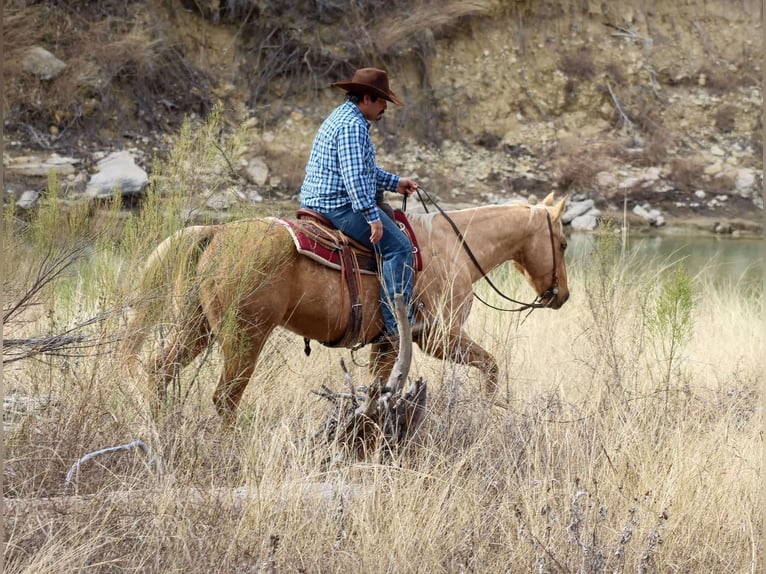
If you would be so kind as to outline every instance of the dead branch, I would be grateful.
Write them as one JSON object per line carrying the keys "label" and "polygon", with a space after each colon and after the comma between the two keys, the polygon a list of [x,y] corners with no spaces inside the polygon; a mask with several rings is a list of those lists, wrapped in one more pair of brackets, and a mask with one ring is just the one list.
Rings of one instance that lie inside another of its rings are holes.
{"label": "dead branch", "polygon": [[[35,278],[30,286],[19,296],[17,300],[3,309],[3,323],[7,324],[16,315],[32,304],[40,293],[45,287],[58,279],[64,272],[81,258],[89,248],[87,243],[79,242],[63,253],[56,255],[52,247],[42,259],[39,264]],[[6,291],[11,290],[4,281],[4,287]]]}
{"label": "dead branch", "polygon": [[[81,334],[82,330],[92,325],[100,323],[111,317],[113,312],[109,311],[86,319],[63,331],[52,335],[23,338],[11,338],[2,340],[3,349],[2,364],[8,364],[40,355],[76,357],[85,356],[83,350],[104,347],[119,340],[118,336],[107,338],[95,338]],[[94,353],[108,352],[108,350]]]}
{"label": "dead branch", "polygon": [[138,439],[128,444],[105,448],[89,453],[82,457],[74,463],[68,472],[65,479],[64,488],[66,489],[70,487],[73,478],[75,474],[79,469],[80,465],[95,457],[115,452],[135,449],[140,448],[148,458],[155,472],[161,473],[161,464],[153,455],[145,443]]}
{"label": "dead branch", "polygon": [[635,28],[631,24],[628,28],[624,28],[610,23],[604,23],[605,26],[615,29],[617,32],[612,33],[612,36],[619,37],[624,37],[635,40],[647,43],[648,44],[652,44],[653,42],[652,38],[644,36],[638,33]]}
{"label": "dead branch", "polygon": [[323,384],[321,390],[312,392],[332,402],[333,408],[315,437],[339,446],[347,453],[361,459],[371,453],[390,452],[395,449],[401,451],[413,437],[424,420],[427,397],[426,383],[420,378],[404,392],[404,387],[408,376],[412,358],[411,330],[407,318],[407,312],[401,296],[396,296],[395,305],[400,344],[396,362],[386,384],[378,380],[368,388],[364,386],[355,388],[343,361],[341,365],[347,383],[350,388],[350,393],[341,393],[333,391]]}
{"label": "dead branch", "polygon": [[618,99],[613,91],[609,82],[607,82],[606,85],[613,102],[615,108],[626,125],[631,126],[633,125],[633,123],[626,114],[623,110]]}

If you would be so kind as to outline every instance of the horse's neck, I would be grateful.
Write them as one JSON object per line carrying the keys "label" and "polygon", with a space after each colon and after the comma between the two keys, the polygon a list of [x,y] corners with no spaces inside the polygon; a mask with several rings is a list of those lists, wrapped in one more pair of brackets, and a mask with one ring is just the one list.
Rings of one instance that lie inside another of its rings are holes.
{"label": "horse's neck", "polygon": [[[464,238],[466,243],[484,271],[489,272],[495,267],[515,257],[523,246],[531,231],[531,222],[534,214],[529,205],[499,205],[466,209],[447,212],[447,216],[452,220]],[[435,214],[430,222],[432,242],[442,243],[440,250],[451,254],[462,263],[469,257],[464,249],[459,245],[460,240],[445,218]],[[475,274],[480,275],[477,270]]]}

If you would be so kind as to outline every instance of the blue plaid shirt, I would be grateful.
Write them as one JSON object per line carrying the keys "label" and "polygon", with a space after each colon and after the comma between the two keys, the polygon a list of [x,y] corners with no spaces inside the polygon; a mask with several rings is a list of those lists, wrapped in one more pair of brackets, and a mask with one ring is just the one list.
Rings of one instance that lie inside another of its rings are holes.
{"label": "blue plaid shirt", "polygon": [[369,224],[380,219],[375,205],[383,199],[383,190],[397,190],[400,178],[378,167],[375,162],[375,151],[369,132],[370,125],[354,102],[346,101],[335,109],[320,127],[314,140],[301,191],[301,206],[321,212],[331,211],[350,204],[353,210],[362,214]]}

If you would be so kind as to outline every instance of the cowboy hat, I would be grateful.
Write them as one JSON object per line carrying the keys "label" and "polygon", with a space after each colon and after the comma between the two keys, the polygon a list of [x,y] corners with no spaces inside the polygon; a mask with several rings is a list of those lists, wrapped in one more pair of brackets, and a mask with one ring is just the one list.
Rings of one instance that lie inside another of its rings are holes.
{"label": "cowboy hat", "polygon": [[333,86],[352,92],[365,93],[379,97],[401,106],[405,104],[390,90],[387,75],[385,71],[377,68],[361,68],[356,71],[351,81],[341,81],[333,83]]}

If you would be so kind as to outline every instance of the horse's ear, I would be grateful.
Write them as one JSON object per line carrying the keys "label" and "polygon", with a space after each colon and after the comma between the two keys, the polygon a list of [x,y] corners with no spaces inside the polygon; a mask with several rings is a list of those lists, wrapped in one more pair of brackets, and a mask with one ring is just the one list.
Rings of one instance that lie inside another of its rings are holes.
{"label": "horse's ear", "polygon": [[547,206],[552,206],[555,193],[556,192],[550,192],[544,199],[542,203]]}
{"label": "horse's ear", "polygon": [[553,213],[552,216],[554,221],[558,221],[562,215],[569,197],[568,195],[564,196],[556,205],[553,209]]}

